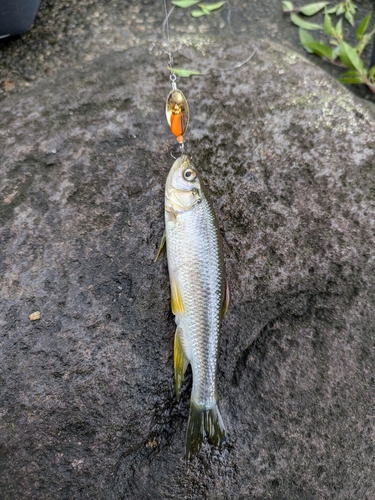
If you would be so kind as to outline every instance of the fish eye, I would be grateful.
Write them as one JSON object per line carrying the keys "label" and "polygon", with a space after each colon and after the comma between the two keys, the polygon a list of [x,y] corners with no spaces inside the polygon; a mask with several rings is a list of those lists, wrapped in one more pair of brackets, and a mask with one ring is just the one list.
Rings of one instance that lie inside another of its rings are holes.
{"label": "fish eye", "polygon": [[188,181],[193,181],[196,177],[197,176],[195,171],[193,169],[189,168],[185,170],[183,174],[184,179]]}

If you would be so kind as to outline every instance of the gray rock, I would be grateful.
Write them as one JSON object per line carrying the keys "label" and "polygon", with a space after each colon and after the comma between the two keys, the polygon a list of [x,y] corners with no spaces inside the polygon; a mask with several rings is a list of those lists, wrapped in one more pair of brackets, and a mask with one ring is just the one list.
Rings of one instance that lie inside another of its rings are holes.
{"label": "gray rock", "polygon": [[[0,300],[1,353],[0,490],[4,499],[204,499],[371,499],[375,497],[374,427],[374,326],[375,188],[374,114],[335,81],[297,55],[275,46],[263,46],[250,62],[233,71],[218,71],[178,83],[189,100],[192,119],[186,143],[209,188],[223,233],[231,302],[222,330],[219,376],[220,408],[230,436],[222,451],[206,445],[190,464],[183,457],[191,376],[186,379],[183,399],[178,403],[174,397],[172,349],[174,322],[170,309],[166,259],[152,263],[163,231],[163,188],[172,161],[169,152],[174,143],[165,124],[164,103],[169,89],[164,56],[140,47],[109,55],[74,70],[68,70],[3,101],[0,136],[1,193]],[[223,49],[227,60],[241,61],[252,46],[231,42]],[[40,311],[41,320],[30,321],[29,314]]]}

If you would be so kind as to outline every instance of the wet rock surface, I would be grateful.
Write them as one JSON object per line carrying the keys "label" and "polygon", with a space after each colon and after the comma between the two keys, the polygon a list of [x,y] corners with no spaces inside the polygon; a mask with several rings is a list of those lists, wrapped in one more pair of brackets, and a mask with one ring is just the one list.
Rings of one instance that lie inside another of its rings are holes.
{"label": "wet rock surface", "polygon": [[[0,140],[0,302],[0,391],[0,489],[4,499],[140,498],[291,499],[372,499],[375,494],[374,431],[375,294],[374,289],[374,231],[375,185],[374,112],[305,60],[281,48],[264,45],[251,61],[234,72],[215,72],[179,83],[191,106],[188,148],[210,191],[222,231],[232,301],[223,325],[219,365],[220,407],[230,438],[222,451],[206,446],[190,464],[182,460],[191,381],[188,375],[180,403],[174,397],[172,346],[175,320],[170,312],[166,259],[152,263],[163,231],[163,192],[166,175],[173,161],[169,153],[172,143],[162,110],[168,90],[164,55],[140,46],[52,76],[50,80],[8,98],[2,105]],[[240,61],[253,45],[228,43],[222,50],[228,60]],[[30,321],[29,315],[40,310],[40,320]]]}

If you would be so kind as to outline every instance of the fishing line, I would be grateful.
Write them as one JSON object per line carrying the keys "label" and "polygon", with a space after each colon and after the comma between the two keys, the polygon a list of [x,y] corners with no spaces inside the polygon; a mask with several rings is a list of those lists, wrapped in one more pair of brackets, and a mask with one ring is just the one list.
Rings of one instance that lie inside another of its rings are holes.
{"label": "fishing line", "polygon": [[[166,52],[169,57],[169,66],[171,74],[171,79],[172,83],[176,81],[177,78],[174,71],[174,62],[172,53],[170,36],[169,19],[174,10],[175,6],[173,5],[170,11],[168,13],[167,6],[167,0],[163,0],[164,11],[165,13],[165,18],[163,22],[162,29],[164,35],[167,41],[168,50],[164,52]],[[255,54],[259,50],[256,46],[252,53],[244,60],[239,62],[233,66],[228,68],[212,68],[208,71],[200,73],[203,75],[207,74],[211,71],[231,71],[235,70],[239,68],[248,62]],[[228,6],[228,16],[227,18],[229,30],[233,37],[235,36],[232,30],[230,19],[232,9],[229,0],[227,0]],[[199,65],[199,59],[195,59],[186,55],[182,50],[175,50],[180,54],[187,59],[193,62],[198,62]]]}
{"label": "fishing line", "polygon": [[169,24],[168,20],[174,9],[174,6],[173,6],[168,14],[167,9],[166,0],[163,0],[165,15],[165,17],[162,28],[164,35],[165,33],[165,26],[166,28],[167,34],[166,39],[167,37],[169,52],[170,50],[170,39]]}
{"label": "fishing line", "polygon": [[169,57],[169,61],[168,64],[171,72],[170,77],[169,77],[172,83],[172,89],[175,90],[177,86],[173,87],[173,84],[175,84],[177,78],[173,70],[174,65],[173,60],[173,58],[171,46],[171,41],[169,31],[169,22],[168,20],[174,9],[174,5],[171,9],[168,15],[167,5],[167,1],[163,0],[164,4],[165,20],[164,18],[163,27],[163,32],[165,37],[165,25],[167,28],[167,35],[168,49],[167,53]]}
{"label": "fishing line", "polygon": [[185,152],[184,139],[184,135],[187,129],[189,121],[189,109],[187,101],[184,95],[177,87],[176,81],[177,79],[174,69],[173,55],[171,49],[169,23],[169,17],[174,9],[172,8],[168,15],[166,0],[163,0],[165,15],[165,19],[163,25],[163,32],[165,32],[164,27],[166,27],[168,49],[167,53],[169,57],[170,80],[172,89],[167,97],[166,106],[166,118],[171,131],[179,144],[180,149],[182,156]]}

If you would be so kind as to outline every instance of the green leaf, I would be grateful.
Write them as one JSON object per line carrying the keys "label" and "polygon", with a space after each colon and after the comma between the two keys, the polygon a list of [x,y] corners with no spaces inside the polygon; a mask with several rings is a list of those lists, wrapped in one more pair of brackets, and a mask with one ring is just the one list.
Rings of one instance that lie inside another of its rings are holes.
{"label": "green leaf", "polygon": [[182,8],[187,8],[199,3],[200,0],[172,0],[171,3],[176,6]]}
{"label": "green leaf", "polygon": [[347,9],[347,11],[354,15],[355,15],[357,7],[353,4],[355,3],[349,2]]}
{"label": "green leaf", "polygon": [[191,11],[191,15],[194,17],[200,17],[204,15],[209,14],[209,11],[205,11],[201,9],[202,10],[193,10]]}
{"label": "green leaf", "polygon": [[341,60],[344,65],[351,69],[355,69],[357,72],[362,74],[365,73],[363,61],[360,58],[354,48],[349,45],[343,41],[340,45],[340,51],[339,55]]}
{"label": "green leaf", "polygon": [[360,84],[364,83],[360,76],[356,77],[342,77],[344,76],[340,77],[339,76],[338,80],[340,83],[347,84]]}
{"label": "green leaf", "polygon": [[371,67],[368,72],[368,76],[371,78],[375,76],[375,65]]}
{"label": "green leaf", "polygon": [[363,79],[359,74],[354,71],[350,71],[343,73],[338,79],[340,83],[347,84],[360,84],[364,83]]}
{"label": "green leaf", "polygon": [[354,26],[354,18],[352,13],[348,11],[345,14],[345,19],[352,25],[350,26]]}
{"label": "green leaf", "polygon": [[300,9],[301,13],[307,16],[311,16],[317,13],[325,7],[330,2],[326,2],[322,1],[321,2],[317,2],[315,3],[309,4]]}
{"label": "green leaf", "polygon": [[317,24],[308,22],[303,19],[299,16],[295,14],[291,14],[291,19],[294,24],[304,29],[309,30],[317,30],[322,29],[322,26]]}
{"label": "green leaf", "polygon": [[[176,76],[180,77],[185,78],[196,75],[202,75],[203,73],[199,71],[195,70],[180,68],[173,68],[173,71]],[[168,70],[172,71],[171,70],[171,67],[168,66]]]}
{"label": "green leaf", "polygon": [[336,5],[335,7],[334,7],[327,9],[326,10],[327,13],[330,14],[336,13],[337,7]]}
{"label": "green leaf", "polygon": [[313,42],[307,43],[304,47],[309,49],[315,54],[328,59],[332,61],[332,50],[327,46],[319,42]]}
{"label": "green leaf", "polygon": [[344,73],[343,72],[341,76],[346,76],[351,77],[358,76],[358,74],[356,70],[349,70]]}
{"label": "green leaf", "polygon": [[283,12],[285,12],[293,10],[294,7],[292,2],[288,1],[282,1],[282,8]]}
{"label": "green leaf", "polygon": [[321,43],[314,40],[310,33],[300,28],[299,31],[299,37],[302,45],[307,52],[315,54],[333,61],[333,53],[331,48]]}
{"label": "green leaf", "polygon": [[336,48],[332,50],[332,60],[337,60],[335,59],[339,56],[340,48],[338,45],[337,47],[334,47]]}
{"label": "green leaf", "polygon": [[356,32],[356,36],[357,40],[361,40],[368,27],[371,17],[372,12],[369,12],[362,20],[360,23]]}
{"label": "green leaf", "polygon": [[309,48],[306,46],[310,43],[315,42],[315,41],[311,34],[307,31],[301,28],[299,28],[299,38],[302,45],[304,47],[307,52],[312,53],[314,52]]}
{"label": "green leaf", "polygon": [[364,34],[362,38],[355,48],[356,52],[361,56],[361,55],[366,47],[370,42],[372,38],[373,34],[374,33],[367,33],[369,34]]}
{"label": "green leaf", "polygon": [[325,34],[330,35],[334,35],[335,31],[332,24],[330,15],[329,15],[327,11],[325,11],[324,20],[324,30]]}
{"label": "green leaf", "polygon": [[199,8],[200,6],[202,10],[210,12],[218,9],[224,5],[225,4],[225,0],[210,4],[199,4]]}
{"label": "green leaf", "polygon": [[345,8],[343,4],[339,4],[336,10],[336,15],[338,15],[338,16],[344,13],[345,12]]}
{"label": "green leaf", "polygon": [[336,25],[335,30],[335,35],[341,37],[342,37],[343,33],[343,20],[341,17],[340,19]]}

